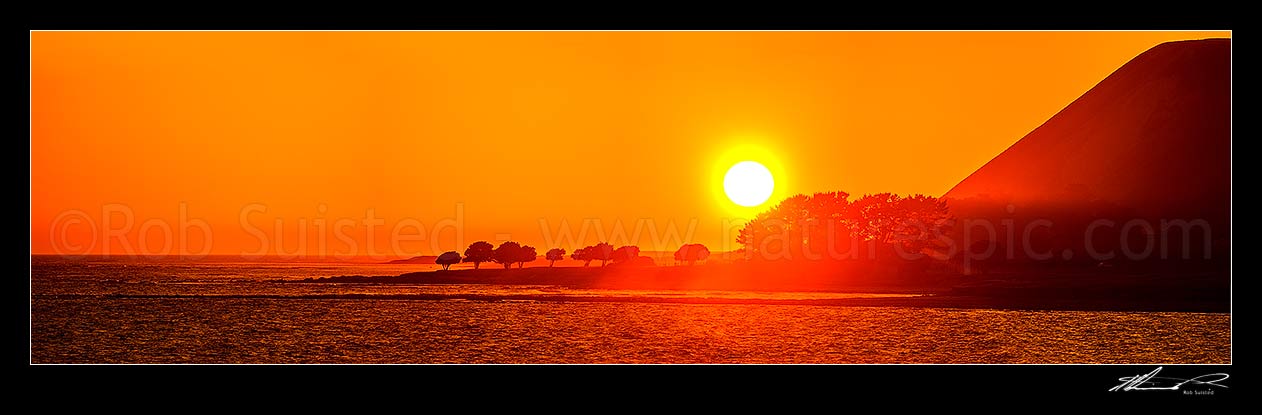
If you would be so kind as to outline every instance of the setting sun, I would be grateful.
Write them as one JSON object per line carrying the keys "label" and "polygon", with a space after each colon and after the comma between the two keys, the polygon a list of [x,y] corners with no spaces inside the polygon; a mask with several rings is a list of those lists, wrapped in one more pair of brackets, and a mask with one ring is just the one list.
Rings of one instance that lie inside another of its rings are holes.
{"label": "setting sun", "polygon": [[774,188],[774,180],[770,171],[760,163],[753,161],[742,161],[732,166],[727,172],[724,178],[724,189],[725,193],[731,201],[739,205],[749,207],[761,205],[770,197]]}

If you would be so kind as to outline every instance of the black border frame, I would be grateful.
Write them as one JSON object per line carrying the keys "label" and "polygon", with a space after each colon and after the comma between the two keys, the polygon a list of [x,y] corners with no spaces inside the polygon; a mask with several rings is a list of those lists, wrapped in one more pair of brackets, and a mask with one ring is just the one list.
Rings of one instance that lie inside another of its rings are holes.
{"label": "black border frame", "polygon": [[[1119,365],[1107,364],[1040,365],[1036,364],[888,365],[31,365],[28,352],[25,360],[34,377],[23,379],[32,388],[54,387],[59,392],[94,394],[115,403],[137,402],[133,396],[207,397],[226,393],[225,401],[289,401],[321,396],[330,388],[351,401],[394,394],[384,402],[415,402],[426,397],[440,399],[445,388],[482,395],[488,392],[484,387],[522,392],[541,387],[545,397],[556,397],[578,407],[573,400],[588,388],[619,396],[634,396],[633,402],[650,406],[667,405],[666,397],[723,401],[738,405],[757,402],[786,407],[816,403],[841,410],[856,409],[846,401],[888,396],[893,404],[918,401],[935,407],[938,402],[916,398],[931,396],[945,398],[940,402],[982,407],[1016,398],[1037,396],[1073,402],[1083,398],[1133,402],[1172,401],[1203,403],[1229,399],[1233,389],[1218,389],[1214,395],[1186,395],[1177,391],[1110,391],[1122,377],[1140,375],[1161,366],[1163,375],[1187,378],[1210,373],[1234,374],[1233,365]],[[28,17],[27,30],[1233,30],[1231,16],[1188,13],[1165,16],[1139,14],[1113,16],[1060,14],[979,16],[953,16],[926,13],[907,15],[767,13],[756,16],[710,15],[705,17],[668,15],[515,16],[510,13],[465,15],[400,12],[373,16],[342,13],[323,16],[290,13],[271,16],[222,14],[146,15],[94,14],[92,10],[76,9],[76,14],[60,15],[38,14]],[[284,396],[281,391],[298,391],[302,396]],[[1221,382],[1234,388],[1234,378]],[[642,392],[660,392],[660,399]],[[25,336],[29,347],[29,320]]]}

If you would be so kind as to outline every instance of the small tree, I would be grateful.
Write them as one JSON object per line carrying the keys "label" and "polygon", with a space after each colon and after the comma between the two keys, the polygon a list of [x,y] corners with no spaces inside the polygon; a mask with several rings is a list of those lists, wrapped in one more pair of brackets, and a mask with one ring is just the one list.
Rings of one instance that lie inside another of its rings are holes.
{"label": "small tree", "polygon": [[611,258],[615,264],[627,264],[636,260],[639,256],[639,248],[636,246],[622,246],[613,251]]}
{"label": "small tree", "polygon": [[549,267],[552,267],[556,261],[563,260],[565,256],[566,252],[564,249],[558,248],[553,248],[546,252],[545,259],[549,261]]}
{"label": "small tree", "polygon": [[436,263],[442,266],[442,270],[448,270],[451,265],[461,262],[461,257],[458,252],[454,251],[449,251],[439,255],[436,259]]}
{"label": "small tree", "polygon": [[536,260],[538,255],[535,248],[530,246],[522,246],[519,252],[518,263],[518,269],[522,268],[526,262],[532,262]]}
{"label": "small tree", "polygon": [[522,253],[522,247],[518,242],[508,241],[503,243],[498,247],[494,249],[491,260],[502,265],[506,269],[510,268],[513,263],[517,263],[521,257]]}
{"label": "small tree", "polygon": [[685,244],[678,249],[674,254],[674,260],[687,263],[688,265],[692,265],[697,261],[703,260],[707,259],[710,254],[708,248],[701,244]]}
{"label": "small tree", "polygon": [[[612,245],[604,242],[601,242],[594,246],[592,246],[586,249],[586,254],[593,260],[597,260],[601,261],[601,266],[604,267],[608,261],[612,259],[614,249]],[[637,255],[638,253],[638,247],[637,249]]]}
{"label": "small tree", "polygon": [[585,267],[589,266],[590,263],[593,259],[587,251],[593,247],[590,246],[586,247],[577,249],[571,254],[571,258],[579,261],[583,261]]}
{"label": "small tree", "polygon": [[479,241],[470,245],[464,254],[463,262],[470,262],[474,263],[475,269],[479,269],[480,263],[492,261],[494,248],[490,243],[483,241]]}

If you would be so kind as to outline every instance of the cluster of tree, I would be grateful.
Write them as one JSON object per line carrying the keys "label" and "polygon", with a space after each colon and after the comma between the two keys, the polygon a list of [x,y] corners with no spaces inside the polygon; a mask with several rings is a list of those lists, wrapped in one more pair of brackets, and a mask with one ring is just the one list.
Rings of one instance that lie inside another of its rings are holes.
{"label": "cluster of tree", "polygon": [[574,250],[574,254],[569,255],[570,259],[577,261],[583,261],[583,267],[592,264],[592,261],[601,261],[601,267],[613,258],[613,245],[608,245],[608,243],[601,242],[594,245],[585,246]]}
{"label": "cluster of tree", "polygon": [[823,192],[808,196],[800,194],[788,198],[766,211],[759,214],[742,228],[737,237],[748,259],[804,259],[809,260],[859,258],[865,250],[869,258],[885,252],[895,251],[910,259],[920,256],[927,251],[946,247],[944,232],[953,222],[945,202],[933,197],[918,194],[905,197],[889,193],[866,195],[851,202],[847,192]]}
{"label": "cluster of tree", "polygon": [[[445,252],[437,257],[436,262],[446,270],[452,265],[462,262],[473,263],[476,270],[482,262],[493,262],[501,264],[507,269],[513,264],[518,264],[518,268],[538,258],[534,247],[520,245],[516,242],[508,241],[496,247],[485,241],[471,243],[462,256],[456,251]],[[602,242],[598,244],[577,249],[571,255],[572,259],[584,262],[584,267],[589,266],[592,261],[600,261],[602,267],[611,261],[615,264],[624,264],[648,266],[654,264],[651,258],[640,255],[640,249],[633,245],[615,248],[609,243]],[[675,254],[675,259],[691,264],[699,260],[705,260],[711,253],[703,244],[685,244]],[[566,249],[554,248],[546,252],[545,257],[551,268],[557,261],[565,259]]]}
{"label": "cluster of tree", "polygon": [[602,242],[596,245],[583,247],[575,250],[571,255],[572,259],[584,262],[584,267],[586,267],[594,260],[601,261],[601,267],[605,266],[607,262],[611,260],[613,256],[614,247],[610,244]]}
{"label": "cluster of tree", "polygon": [[[495,262],[503,265],[505,269],[510,268],[512,264],[517,264],[520,269],[525,263],[535,261],[537,257],[537,253],[534,247],[521,245],[517,242],[509,241],[503,243],[498,247],[494,247],[489,242],[479,241],[470,245],[462,258],[458,252],[454,251],[445,252],[437,257],[436,263],[443,266],[444,271],[452,265],[460,262],[473,263],[476,270],[484,262]],[[550,250],[549,254],[551,259],[552,252]]]}
{"label": "cluster of tree", "polygon": [[600,261],[602,267],[611,261],[615,264],[646,265],[653,265],[652,258],[639,256],[640,250],[637,246],[622,246],[615,249],[611,244],[603,242],[598,243],[598,244],[577,249],[571,255],[572,259],[584,262],[585,267],[589,266],[592,261]]}
{"label": "cluster of tree", "polygon": [[517,242],[509,241],[503,243],[493,251],[492,257],[492,261],[503,265],[505,269],[510,268],[512,264],[517,264],[518,268],[522,268],[526,262],[534,262],[537,258],[537,254],[534,247],[521,245]]}

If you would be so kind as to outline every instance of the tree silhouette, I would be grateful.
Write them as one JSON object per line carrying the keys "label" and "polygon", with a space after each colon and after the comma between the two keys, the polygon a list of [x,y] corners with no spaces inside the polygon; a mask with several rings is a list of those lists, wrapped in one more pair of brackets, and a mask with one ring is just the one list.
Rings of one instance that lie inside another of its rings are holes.
{"label": "tree silhouette", "polygon": [[519,255],[517,259],[519,269],[523,267],[525,262],[532,262],[536,260],[538,255],[535,248],[530,246],[522,246],[519,251]]}
{"label": "tree silhouette", "polygon": [[944,232],[950,221],[951,217],[945,201],[932,197],[918,194],[900,199],[895,206],[893,214],[896,218],[893,222],[891,228],[886,236],[888,243],[898,244],[907,252],[917,254],[928,249],[946,248],[946,243],[939,238]]}
{"label": "tree silhouette", "polygon": [[674,254],[674,260],[684,262],[692,266],[696,261],[707,259],[710,254],[708,248],[701,244],[685,244],[678,249]]}
{"label": "tree silhouette", "polygon": [[616,264],[627,264],[636,260],[639,256],[640,249],[636,246],[622,246],[613,251],[611,257],[612,261]]}
{"label": "tree silhouette", "polygon": [[549,261],[549,267],[552,267],[556,261],[563,260],[565,256],[566,252],[564,249],[558,248],[553,248],[546,252],[545,259]]}
{"label": "tree silhouette", "polygon": [[506,269],[510,268],[513,263],[518,263],[522,255],[523,248],[518,242],[508,241],[503,243],[493,251],[492,256],[493,261],[502,265]]}
{"label": "tree silhouette", "polygon": [[890,193],[866,195],[851,202],[846,192],[827,192],[810,196],[796,195],[784,200],[768,210],[758,214],[741,229],[737,238],[747,256],[765,259],[821,259],[826,252],[834,252],[835,245],[842,241],[849,242],[857,255],[857,243],[863,242],[882,247],[882,252],[893,250],[916,257],[928,249],[938,249],[946,245],[941,239],[952,219],[944,201],[929,196],[915,195],[904,197]]}
{"label": "tree silhouette", "polygon": [[463,262],[470,262],[474,263],[475,269],[479,269],[480,263],[492,261],[493,257],[494,247],[490,243],[483,241],[479,241],[471,244],[466,250],[464,254]]}
{"label": "tree silhouette", "polygon": [[449,251],[442,254],[437,257],[435,262],[440,265],[442,265],[442,270],[448,270],[451,265],[461,262],[461,257],[458,252],[454,251]]}
{"label": "tree silhouette", "polygon": [[[611,260],[614,250],[613,245],[603,242],[593,246],[585,248],[586,254],[593,260],[597,260],[601,261],[601,267],[605,266],[607,262]],[[638,247],[637,252],[638,254]]]}
{"label": "tree silhouette", "polygon": [[572,259],[584,262],[584,267],[588,267],[590,263],[593,259],[589,253],[588,254],[588,249],[593,248],[590,246],[576,249],[571,255]]}
{"label": "tree silhouette", "polygon": [[864,196],[852,203],[849,217],[852,233],[863,240],[884,243],[888,243],[896,225],[903,217],[900,207],[902,199],[897,195],[890,193],[879,193]]}

